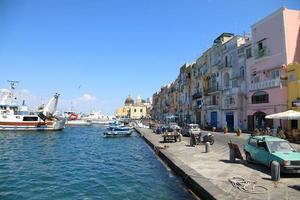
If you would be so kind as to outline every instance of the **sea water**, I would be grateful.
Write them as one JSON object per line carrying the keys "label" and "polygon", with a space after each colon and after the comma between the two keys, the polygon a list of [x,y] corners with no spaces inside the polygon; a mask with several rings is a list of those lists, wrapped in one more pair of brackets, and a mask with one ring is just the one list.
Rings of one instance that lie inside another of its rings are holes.
{"label": "sea water", "polygon": [[193,197],[186,189],[181,180],[163,165],[149,147],[137,133],[133,133],[132,137],[114,138],[104,138],[103,133],[104,129],[99,127],[91,126],[87,127],[68,127],[62,131],[56,132],[40,132],[36,131],[12,132],[0,132],[0,200],[11,199],[88,199],[173,199],[193,199]]}

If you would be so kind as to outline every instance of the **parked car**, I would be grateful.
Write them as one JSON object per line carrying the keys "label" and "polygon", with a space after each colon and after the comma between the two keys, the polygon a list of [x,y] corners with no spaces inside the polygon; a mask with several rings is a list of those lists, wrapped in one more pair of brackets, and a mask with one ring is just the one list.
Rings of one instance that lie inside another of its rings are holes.
{"label": "parked car", "polygon": [[188,124],[181,130],[181,134],[184,136],[189,136],[192,134],[190,133],[196,134],[200,134],[201,132],[201,130],[198,124]]}
{"label": "parked car", "polygon": [[174,122],[170,122],[167,126],[166,124],[166,127],[165,127],[168,132],[172,132],[176,130],[179,130],[180,132],[181,128],[178,124]]}
{"label": "parked car", "polygon": [[244,146],[244,150],[246,157],[247,162],[255,162],[260,163],[269,167],[273,161],[277,161],[280,165],[281,169],[281,172],[288,173],[300,173],[300,153],[293,148],[288,141],[276,137],[268,136],[251,136],[246,141]]}

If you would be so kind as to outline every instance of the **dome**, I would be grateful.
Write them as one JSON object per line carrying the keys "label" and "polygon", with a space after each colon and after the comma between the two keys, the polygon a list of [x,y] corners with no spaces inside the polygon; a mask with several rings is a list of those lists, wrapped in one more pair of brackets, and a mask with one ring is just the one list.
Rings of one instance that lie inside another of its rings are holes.
{"label": "dome", "polygon": [[134,104],[134,100],[132,99],[130,95],[126,98],[125,103],[125,105],[130,106],[128,105],[133,105]]}

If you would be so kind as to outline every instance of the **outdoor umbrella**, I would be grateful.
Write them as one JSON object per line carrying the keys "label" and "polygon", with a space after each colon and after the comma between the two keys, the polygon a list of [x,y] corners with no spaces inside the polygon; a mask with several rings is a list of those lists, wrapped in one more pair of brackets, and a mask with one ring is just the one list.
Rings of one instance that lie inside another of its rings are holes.
{"label": "outdoor umbrella", "polygon": [[264,118],[271,119],[276,119],[291,120],[299,120],[300,118],[300,112],[292,110],[288,110],[288,111],[277,113],[269,115],[268,115]]}

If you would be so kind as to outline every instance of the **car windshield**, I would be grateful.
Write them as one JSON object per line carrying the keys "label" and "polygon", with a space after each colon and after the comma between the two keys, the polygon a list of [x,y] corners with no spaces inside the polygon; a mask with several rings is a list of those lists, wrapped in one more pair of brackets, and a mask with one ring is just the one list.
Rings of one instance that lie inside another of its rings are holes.
{"label": "car windshield", "polygon": [[192,124],[194,125],[189,125],[191,129],[197,129],[198,127],[198,125],[196,124]]}
{"label": "car windshield", "polygon": [[267,142],[268,144],[268,145],[270,152],[287,152],[294,151],[293,147],[286,141],[271,141]]}

